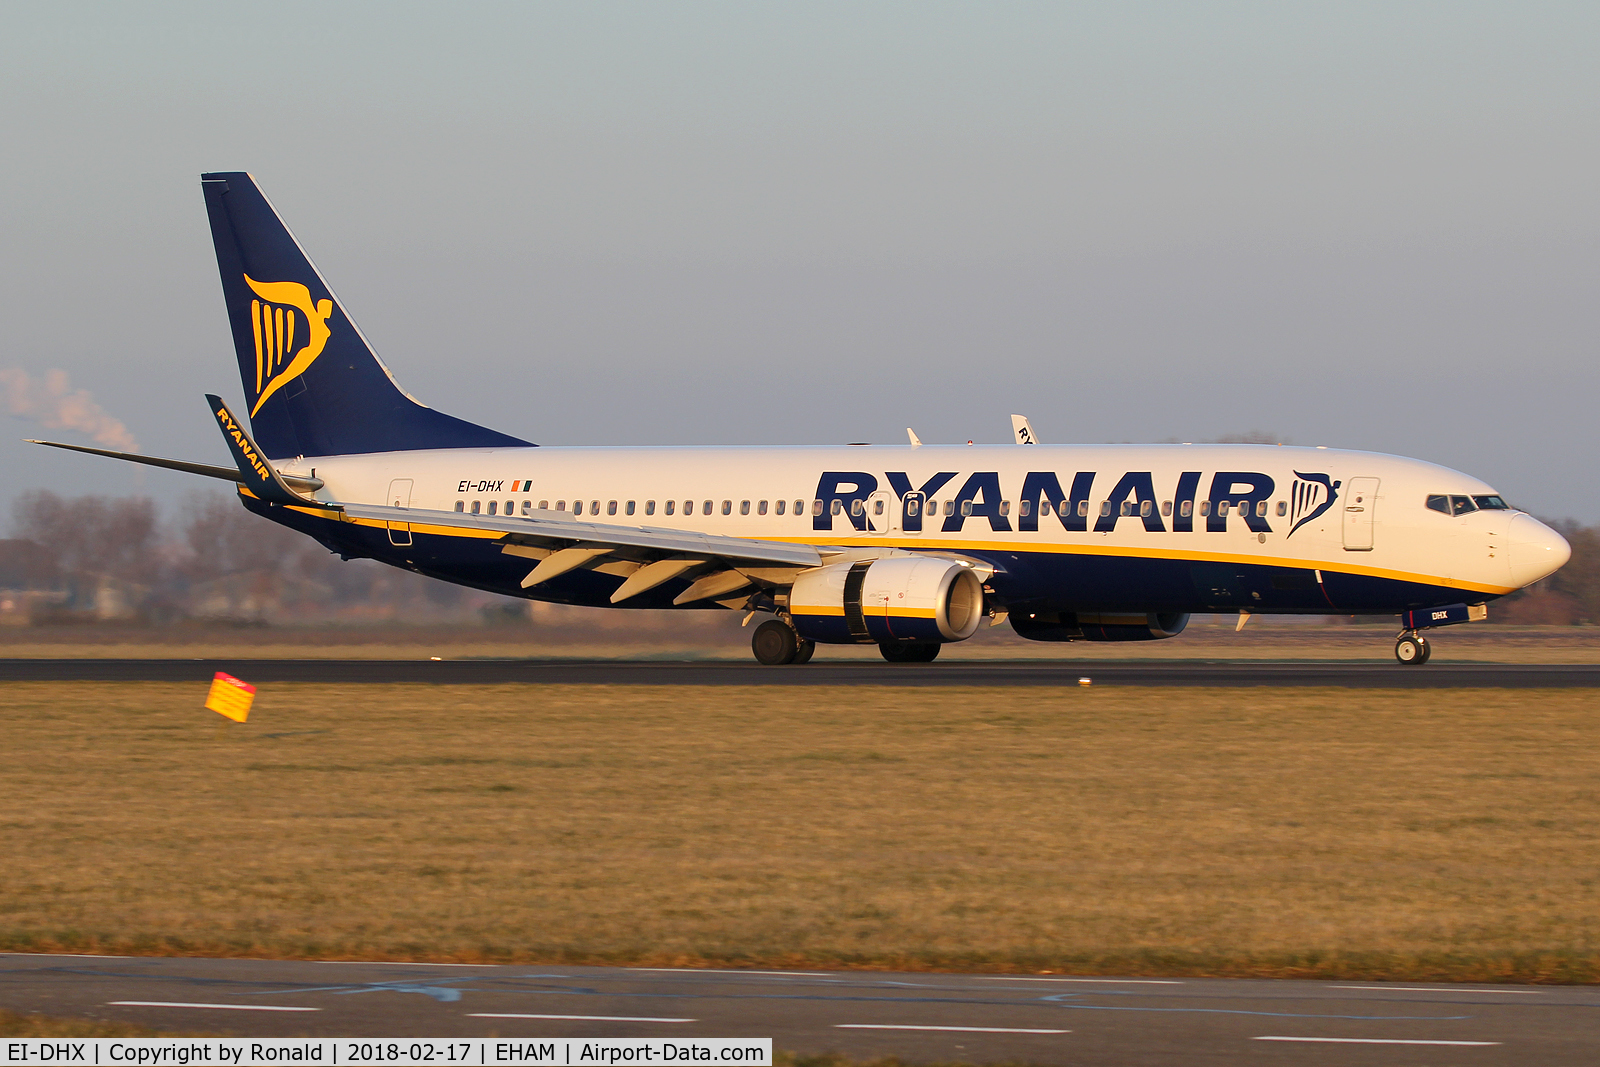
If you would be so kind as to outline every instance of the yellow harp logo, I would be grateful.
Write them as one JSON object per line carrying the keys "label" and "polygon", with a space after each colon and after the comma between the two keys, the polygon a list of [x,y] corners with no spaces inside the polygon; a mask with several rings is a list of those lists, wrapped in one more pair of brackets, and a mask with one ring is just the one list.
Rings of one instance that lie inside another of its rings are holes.
{"label": "yellow harp logo", "polygon": [[[245,275],[245,281],[260,299],[252,300],[250,310],[256,357],[256,398],[250,412],[252,418],[273,393],[305,372],[322,352],[330,334],[326,321],[334,310],[330,299],[313,302],[308,288],[299,282],[259,282]],[[298,335],[304,338],[304,345],[297,351],[293,350]]]}

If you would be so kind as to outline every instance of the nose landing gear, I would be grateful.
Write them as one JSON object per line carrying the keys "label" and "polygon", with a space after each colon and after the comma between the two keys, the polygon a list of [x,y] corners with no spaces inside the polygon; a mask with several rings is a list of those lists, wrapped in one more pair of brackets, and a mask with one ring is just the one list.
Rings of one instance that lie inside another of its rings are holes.
{"label": "nose landing gear", "polygon": [[1431,655],[1431,647],[1426,638],[1413,631],[1406,631],[1399,636],[1395,649],[1395,657],[1401,664],[1412,665],[1419,665],[1427,662]]}

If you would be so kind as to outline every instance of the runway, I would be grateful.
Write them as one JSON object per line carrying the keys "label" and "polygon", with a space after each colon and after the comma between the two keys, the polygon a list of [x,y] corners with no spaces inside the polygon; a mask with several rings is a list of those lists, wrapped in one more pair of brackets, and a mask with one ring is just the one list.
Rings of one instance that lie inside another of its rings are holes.
{"label": "runway", "polygon": [[1306,662],[1121,662],[961,661],[926,664],[892,664],[866,661],[814,662],[802,666],[766,667],[750,662],[461,659],[457,660],[191,659],[61,659],[0,659],[0,681],[204,682],[222,670],[251,682],[478,684],[600,684],[623,685],[787,686],[877,685],[903,687],[993,686],[1074,687],[1086,676],[1094,685],[1243,687],[1256,686],[1325,686],[1355,688],[1559,688],[1600,686],[1600,664],[1431,664],[1407,667],[1391,662],[1353,663]]}
{"label": "runway", "polygon": [[995,1061],[1128,1067],[1180,1064],[1359,1064],[1590,1065],[1600,1053],[1600,988],[1172,979],[859,972],[705,971],[529,965],[497,966],[0,954],[0,1006],[15,1011],[125,1021],[165,1031],[247,1036],[418,1037],[658,1036],[772,1037],[775,1048],[801,1052],[837,1051],[860,1057],[895,1055],[915,1061]]}

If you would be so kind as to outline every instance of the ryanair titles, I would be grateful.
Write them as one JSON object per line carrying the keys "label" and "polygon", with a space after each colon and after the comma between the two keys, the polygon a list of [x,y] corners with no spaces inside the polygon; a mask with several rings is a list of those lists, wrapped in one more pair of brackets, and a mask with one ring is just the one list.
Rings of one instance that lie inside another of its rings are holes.
{"label": "ryanair titles", "polygon": [[886,472],[882,482],[872,472],[828,471],[820,476],[812,509],[814,531],[833,531],[836,519],[845,519],[857,532],[882,531],[898,508],[900,528],[908,532],[935,530],[947,533],[961,532],[969,520],[987,521],[992,531],[1012,531],[1035,532],[1044,520],[1075,532],[1112,532],[1122,520],[1139,524],[1148,532],[1193,532],[1199,519],[1207,532],[1226,532],[1230,515],[1253,533],[1272,533],[1268,515],[1288,516],[1292,501],[1291,534],[1332,507],[1341,483],[1324,474],[1298,472],[1287,498],[1275,501],[1276,481],[1263,472],[1225,471],[1212,474],[1205,494],[1201,494],[1202,472],[1180,472],[1170,496],[1158,497],[1152,471],[1126,472],[1108,489],[1095,494],[1098,472],[1075,472],[1065,487],[1058,472],[1028,472],[1015,499],[1002,492],[999,472],[973,472],[956,488],[957,472],[938,472],[916,484],[905,472]]}

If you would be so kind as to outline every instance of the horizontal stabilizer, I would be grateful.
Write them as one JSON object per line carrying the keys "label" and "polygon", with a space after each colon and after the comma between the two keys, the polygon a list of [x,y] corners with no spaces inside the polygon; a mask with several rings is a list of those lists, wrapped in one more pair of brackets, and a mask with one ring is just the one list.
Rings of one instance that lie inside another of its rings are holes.
{"label": "horizontal stabilizer", "polygon": [[[25,442],[126,461],[244,484],[244,478],[237,468],[162,458],[56,442],[29,439]],[[323,486],[322,479],[284,476],[285,481],[293,488],[312,493]]]}
{"label": "horizontal stabilizer", "polygon": [[207,400],[236,462],[240,483],[261,499],[274,504],[304,504],[308,502],[306,497],[296,493],[288,486],[246,431],[219,397],[207,394]]}

